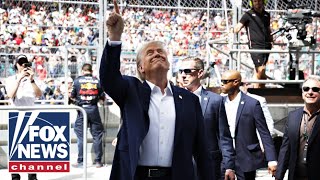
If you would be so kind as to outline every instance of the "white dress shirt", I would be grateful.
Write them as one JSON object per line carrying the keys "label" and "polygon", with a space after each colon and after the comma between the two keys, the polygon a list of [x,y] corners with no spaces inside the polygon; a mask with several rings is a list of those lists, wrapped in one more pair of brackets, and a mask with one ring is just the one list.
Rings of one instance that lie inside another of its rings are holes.
{"label": "white dress shirt", "polygon": [[199,99],[200,104],[201,102],[201,98],[202,86],[199,86],[198,89],[193,92]]}
{"label": "white dress shirt", "polygon": [[236,120],[236,118],[237,112],[241,97],[241,93],[238,93],[236,97],[231,101],[227,95],[226,99],[225,104],[226,113],[228,121],[230,132],[233,139],[233,143],[235,147],[235,139],[234,141],[235,136]]}
{"label": "white dress shirt", "polygon": [[164,91],[164,94],[162,94],[161,89],[150,82],[146,81],[151,88],[151,92],[149,108],[148,113],[150,121],[149,130],[140,147],[139,152],[139,157],[138,164],[145,166],[152,166],[171,167],[172,162],[173,148],[175,128],[175,124],[176,114],[174,100],[172,90],[170,85],[168,81],[167,87]]}

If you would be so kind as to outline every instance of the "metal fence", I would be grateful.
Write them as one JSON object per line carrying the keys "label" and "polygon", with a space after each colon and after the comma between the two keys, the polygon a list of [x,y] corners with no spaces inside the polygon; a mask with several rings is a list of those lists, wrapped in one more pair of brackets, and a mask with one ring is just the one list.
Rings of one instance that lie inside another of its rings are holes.
{"label": "metal fence", "polygon": [[103,39],[103,21],[101,20],[103,16],[103,0],[97,0],[30,0],[26,1],[22,0],[6,0],[1,2],[0,7],[0,59],[1,63],[0,70],[0,79],[15,74],[13,67],[15,56],[19,54],[27,54],[29,61],[32,61],[36,72],[41,74],[41,79],[62,77],[66,75],[74,77],[79,76],[79,69],[84,62],[96,65],[96,60],[100,58],[104,42]]}
{"label": "metal fence", "polygon": [[[13,54],[28,53],[43,53],[42,59],[47,59],[65,46],[79,46],[68,50],[69,56],[62,58],[67,58],[67,64],[58,65],[56,75],[48,73],[47,77],[62,76],[59,74],[64,74],[76,76],[81,63],[74,63],[75,59],[87,59],[91,64],[97,62],[96,67],[100,67],[97,60],[101,57],[102,50],[107,38],[104,21],[106,13],[110,12],[113,7],[112,0],[28,0],[4,0],[0,5],[0,23],[1,27],[0,34],[6,44],[2,46],[0,41],[0,49],[2,53],[0,71],[0,78],[14,73],[12,70]],[[150,40],[160,40],[165,42],[169,50],[172,61],[172,73],[176,72],[176,66],[180,59],[186,56],[198,56],[206,61],[208,65],[213,62],[218,62],[216,66],[223,70],[228,69],[229,57],[222,54],[209,46],[207,42],[228,36],[229,28],[235,25],[243,12],[249,8],[249,0],[224,0],[220,1],[208,0],[187,1],[175,0],[162,1],[150,0],[120,0],[119,2],[126,25],[123,36],[123,61],[122,72],[135,75],[135,53],[141,43]],[[269,0],[266,5],[266,9],[271,12],[274,21],[281,21],[283,14],[287,12],[287,4],[280,0]],[[319,10],[318,0],[297,0],[296,5],[309,7],[313,10]],[[231,45],[215,44],[215,48],[228,50],[233,49]],[[17,45],[17,41],[22,39],[18,36],[23,34],[23,40],[28,42]],[[251,63],[249,56],[244,55],[242,61]],[[47,72],[52,71],[52,67],[44,66]],[[241,6],[237,8],[232,4],[241,2]],[[243,49],[247,47],[245,41],[243,45],[237,48]],[[97,49],[88,49],[87,46],[95,46]],[[308,56],[305,61],[309,61],[312,57]],[[7,12],[7,21],[3,18]],[[8,36],[11,42],[6,41]],[[61,71],[65,66],[67,70]],[[50,60],[46,63],[50,65]],[[316,62],[314,67],[318,67]]]}

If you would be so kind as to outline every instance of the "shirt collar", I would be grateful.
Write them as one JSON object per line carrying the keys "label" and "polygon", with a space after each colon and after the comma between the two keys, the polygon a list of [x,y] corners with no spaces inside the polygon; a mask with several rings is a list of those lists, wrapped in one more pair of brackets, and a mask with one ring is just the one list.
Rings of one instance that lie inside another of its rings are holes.
{"label": "shirt collar", "polygon": [[309,114],[309,112],[305,106],[304,105],[303,111],[304,113],[311,117],[312,116],[316,116],[320,114],[320,109],[316,112],[312,114]]}
{"label": "shirt collar", "polygon": [[[168,94],[173,94],[171,86],[168,80],[167,83],[167,87],[165,88],[165,92]],[[146,82],[149,86],[151,89],[152,92],[156,86],[158,88],[161,89],[159,87],[147,80],[146,81]]]}
{"label": "shirt collar", "polygon": [[200,97],[201,95],[202,90],[202,86],[199,86],[198,89],[196,89],[193,93],[198,96]]}
{"label": "shirt collar", "polygon": [[240,91],[235,98],[234,100],[233,98],[232,102],[227,95],[226,100],[228,102],[230,102],[239,103],[241,98],[241,91]]}

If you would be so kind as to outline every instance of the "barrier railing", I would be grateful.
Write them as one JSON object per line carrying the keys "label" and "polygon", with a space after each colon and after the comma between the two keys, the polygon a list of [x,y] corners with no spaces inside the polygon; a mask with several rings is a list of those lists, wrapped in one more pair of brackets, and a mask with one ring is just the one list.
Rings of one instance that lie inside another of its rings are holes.
{"label": "barrier railing", "polygon": [[[289,110],[288,112],[288,108],[293,107],[291,108],[298,107],[296,108],[301,107],[302,107],[305,105],[300,103],[294,104],[285,104],[287,103],[283,104],[284,103],[280,104],[272,103],[269,104],[268,102],[267,106],[270,107],[274,107],[276,108],[281,107],[286,108],[287,113],[288,115]],[[274,130],[273,130],[276,135],[279,136],[283,136],[284,133],[274,128]]]}
{"label": "barrier railing", "polygon": [[36,106],[28,106],[30,107],[24,106],[0,106],[0,110],[79,110],[83,115],[83,138],[83,165],[84,163],[83,172],[83,178],[86,179],[87,179],[87,114],[85,110],[81,107],[77,106],[56,105],[52,106],[44,105],[39,105],[41,106],[34,105]]}
{"label": "barrier railing", "polygon": [[[297,62],[294,68],[298,69],[295,72],[295,80],[248,80],[248,82],[267,83],[271,82],[276,83],[293,83],[298,84],[303,82],[303,80],[299,80],[299,61],[298,61],[300,53],[310,53],[314,54],[316,53],[320,53],[320,51],[312,50],[301,50],[297,49],[293,50],[266,50],[248,49],[231,49],[230,52],[230,59],[232,60],[236,60],[236,63],[237,67],[235,68],[233,67],[233,63],[230,63],[230,69],[235,69],[240,70],[241,68],[241,53],[295,53],[297,56],[295,61]],[[232,53],[238,53],[237,56],[237,58],[232,57]],[[312,74],[314,71],[314,63],[311,64]]]}

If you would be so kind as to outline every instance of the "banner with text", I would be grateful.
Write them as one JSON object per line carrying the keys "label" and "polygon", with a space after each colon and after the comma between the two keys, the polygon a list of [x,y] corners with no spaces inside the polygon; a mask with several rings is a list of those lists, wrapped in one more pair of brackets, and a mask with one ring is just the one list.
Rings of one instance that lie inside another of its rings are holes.
{"label": "banner with text", "polygon": [[34,111],[29,111],[9,112],[9,143],[8,148],[9,160],[8,162],[9,172],[26,172],[30,173],[41,172],[70,172],[70,116],[69,112],[43,112],[36,110]]}

